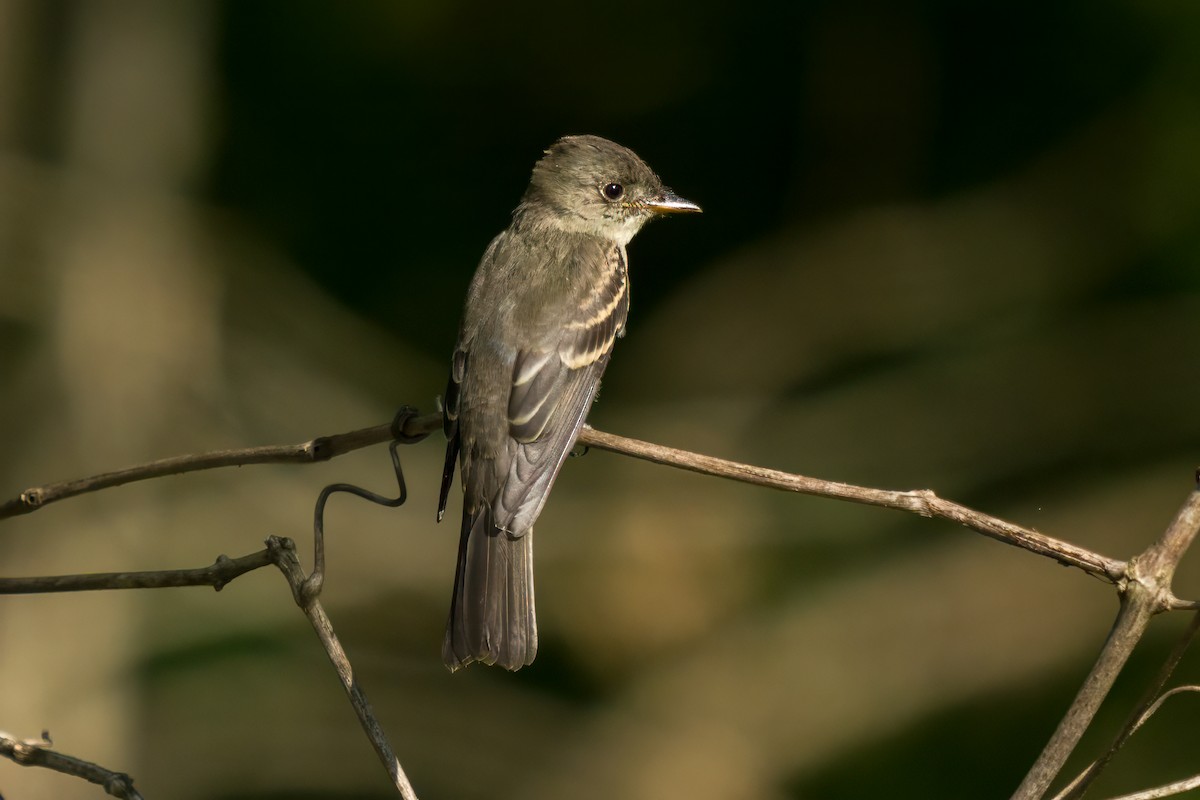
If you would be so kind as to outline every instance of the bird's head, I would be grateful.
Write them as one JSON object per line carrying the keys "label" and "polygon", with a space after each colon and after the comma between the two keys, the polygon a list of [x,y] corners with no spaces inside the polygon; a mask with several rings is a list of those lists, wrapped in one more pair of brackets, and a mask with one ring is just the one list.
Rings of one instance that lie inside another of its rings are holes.
{"label": "bird's head", "polygon": [[552,224],[570,230],[599,236],[626,244],[648,220],[660,214],[701,212],[700,207],[674,194],[638,156],[627,148],[597,136],[582,135],[563,137],[553,144],[534,168],[530,185],[523,200],[523,205],[548,214]]}

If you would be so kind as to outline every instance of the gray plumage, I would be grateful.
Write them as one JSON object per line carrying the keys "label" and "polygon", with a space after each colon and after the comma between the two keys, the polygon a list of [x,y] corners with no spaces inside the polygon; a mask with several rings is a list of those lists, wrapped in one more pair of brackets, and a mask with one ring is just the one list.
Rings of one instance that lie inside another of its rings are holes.
{"label": "gray plumage", "polygon": [[464,506],[453,598],[443,648],[443,660],[452,671],[475,661],[517,669],[532,662],[537,649],[532,558],[533,527],[563,462],[575,442],[611,354],[615,339],[623,334],[630,299],[625,246],[647,220],[660,213],[700,210],[674,195],[632,151],[594,135],[560,138],[534,167],[531,183],[507,228],[487,248],[469,288],[444,401],[444,426],[448,441],[438,517],[443,517],[456,459],[461,469]]}

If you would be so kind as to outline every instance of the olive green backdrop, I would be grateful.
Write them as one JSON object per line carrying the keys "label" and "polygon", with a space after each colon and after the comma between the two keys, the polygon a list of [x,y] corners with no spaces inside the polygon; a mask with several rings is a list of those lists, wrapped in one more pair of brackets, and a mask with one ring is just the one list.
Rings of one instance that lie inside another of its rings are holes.
{"label": "olive green backdrop", "polygon": [[[0,3],[0,480],[2,494],[172,454],[306,439],[385,421],[402,402],[434,409],[466,284],[488,240],[504,226],[542,149],[563,133],[598,133],[630,146],[705,215],[653,224],[630,246],[633,308],[590,421],[611,431],[818,477],[895,489],[923,488],[1122,559],[1143,549],[1172,518],[1200,461],[1200,6],[1166,2],[639,3],[5,1]],[[1012,792],[1068,703],[1117,610],[1113,587],[945,523],[718,481],[594,451],[568,463],[536,531],[541,652],[517,675],[475,666],[451,677],[439,661],[458,527],[433,523],[442,452],[436,437],[402,451],[412,497],[397,511],[339,497],[330,502],[327,607],[399,756],[422,798],[1005,798]],[[27,737],[48,728],[61,750],[132,773],[148,798],[387,798],[390,788],[283,580],[264,569],[224,588],[3,598],[0,606],[0,728]],[[0,575],[191,567],[258,549],[268,533],[296,537],[307,559],[312,502],[324,483],[343,480],[387,490],[388,456],[379,447],[317,466],[254,467],[158,480],[69,501],[0,525]],[[1193,773],[1199,766],[1189,739],[1194,699],[1172,702],[1106,774],[1100,797]],[[1160,619],[1100,723],[1110,731],[1170,646],[1177,619]],[[96,787],[0,761],[3,797],[94,798]],[[1176,583],[1181,597],[1200,594],[1190,559]]]}

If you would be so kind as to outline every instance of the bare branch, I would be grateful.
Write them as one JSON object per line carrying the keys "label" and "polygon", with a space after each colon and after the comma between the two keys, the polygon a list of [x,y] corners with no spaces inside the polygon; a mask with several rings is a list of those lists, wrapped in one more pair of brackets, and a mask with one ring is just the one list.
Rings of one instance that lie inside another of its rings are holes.
{"label": "bare branch", "polygon": [[1187,779],[1113,798],[1110,800],[1154,800],[1179,794],[1200,787],[1200,774]]}
{"label": "bare branch", "polygon": [[[41,577],[18,579],[0,579],[0,593],[26,593],[133,588],[154,588],[211,584],[217,590],[236,577],[258,568],[273,564],[281,570],[288,581],[294,599],[308,618],[339,677],[363,728],[397,789],[405,800],[416,800],[416,796],[406,776],[353,673],[351,665],[333,630],[332,625],[311,588],[296,555],[293,540],[271,536],[266,549],[237,559],[220,556],[212,566],[197,569]],[[104,772],[117,777],[110,782],[116,790],[130,792],[117,795],[104,781],[91,779],[79,765],[101,768],[45,750],[50,742],[12,740],[6,743],[0,733],[0,752],[23,764],[40,764],[104,784],[111,795],[122,797],[139,798],[127,776]],[[58,764],[75,765],[70,770]]]}
{"label": "bare branch", "polygon": [[1148,721],[1165,703],[1168,700],[1178,695],[1187,694],[1200,693],[1200,685],[1182,685],[1173,688],[1165,692],[1156,699],[1150,706],[1140,713],[1134,726],[1134,732]]}
{"label": "bare branch", "polygon": [[[606,433],[584,425],[579,443],[687,470],[776,489],[838,499],[950,520],[993,538],[1051,558],[1117,584],[1122,594],[1121,610],[1095,664],[1057,730],[1015,794],[1021,800],[1041,798],[1086,729],[1154,614],[1171,609],[1195,608],[1195,603],[1178,599],[1170,592],[1175,566],[1200,530],[1200,491],[1193,491],[1170,527],[1154,545],[1127,563],[937,497],[931,490],[889,491],[834,482],[722,459]],[[88,478],[29,489],[0,506],[0,518],[27,513],[56,500],[148,478],[212,468],[260,463],[310,463],[391,439],[412,442],[440,427],[440,414],[417,417],[412,410],[398,415],[394,423],[316,439],[296,445],[260,447],[170,458]],[[317,598],[321,572],[305,577],[289,540],[268,539],[268,556],[287,576],[297,603],[307,614],[339,676],[363,727],[402,796],[416,797],[354,678],[345,655]],[[262,565],[263,552],[234,561],[221,558],[211,567],[193,570],[0,580],[0,592],[68,591],[95,588],[129,588],[205,584],[219,588],[232,577]],[[1112,754],[1093,765],[1097,772]],[[1078,781],[1090,782],[1086,772]]]}
{"label": "bare branch", "polygon": [[274,563],[270,551],[264,550],[234,559],[220,554],[213,564],[205,567],[189,569],[84,574],[19,578],[0,578],[0,595],[121,589],[137,589],[194,586],[210,586],[219,591],[232,580],[246,573]]}
{"label": "bare branch", "polygon": [[1200,487],[1194,487],[1169,527],[1155,543],[1129,562],[1126,579],[1121,585],[1123,596],[1118,616],[1097,660],[1058,727],[1014,795],[1014,800],[1037,800],[1043,796],[1088,727],[1134,648],[1144,633],[1153,615],[1171,608],[1170,583],[1179,560],[1200,530]]}
{"label": "bare branch", "polygon": [[[0,519],[29,513],[56,501],[133,482],[165,476],[224,467],[271,463],[314,463],[324,461],[349,452],[396,438],[390,424],[384,424],[340,434],[318,437],[309,441],[292,445],[277,445],[217,451],[201,454],[177,456],[85,478],[30,488],[0,505]],[[431,414],[423,417],[409,418],[401,434],[414,437],[436,430],[441,424],[441,415]]]}
{"label": "bare branch", "polygon": [[337,673],[363,729],[401,796],[406,800],[416,800],[417,796],[404,772],[353,673],[352,666],[333,629],[331,622],[314,594],[307,589],[307,578],[300,564],[292,540],[272,536],[266,542],[273,561],[287,579],[294,598],[309,620]]}
{"label": "bare branch", "polygon": [[[1137,579],[1160,591],[1168,590],[1175,571],[1182,558],[1200,531],[1200,474],[1197,474],[1197,484],[1164,534],[1137,559],[1140,563]],[[1161,598],[1164,602],[1169,599],[1165,595]]]}
{"label": "bare branch", "polygon": [[1141,700],[1131,712],[1105,753],[1090,765],[1056,796],[1053,800],[1079,800],[1104,768],[1137,730],[1172,696],[1187,691],[1200,691],[1200,687],[1186,686],[1177,687],[1160,694],[1200,629],[1200,614],[1194,614],[1191,621],[1176,643],[1153,682],[1145,691]]}
{"label": "bare branch", "polygon": [[[1175,567],[1200,528],[1200,493],[1194,491],[1172,525],[1154,545],[1127,563],[949,501],[928,490],[892,491],[827,481],[690,452],[606,433],[584,425],[579,443],[695,472],[781,490],[833,498],[949,520],[996,539],[1080,569],[1117,585],[1122,594],[1122,607],[1097,662],[1064,719],[1014,797],[1029,800],[1042,797],[1081,735],[1154,614],[1171,609],[1196,609],[1199,604],[1174,597],[1170,585]],[[315,439],[296,445],[260,447],[170,458],[89,478],[32,488],[0,506],[0,519],[29,512],[60,499],[139,480],[217,467],[265,463],[312,463],[387,440],[414,441],[441,426],[440,414],[418,417],[411,411],[398,415],[395,423]],[[349,666],[315,597],[316,591],[296,582],[287,565],[296,559],[291,549],[277,545],[272,559],[289,577],[297,603],[305,610],[339,673],[364,728],[402,793],[412,792],[349,671]],[[56,581],[86,589],[86,580],[147,585],[189,585],[166,583],[137,584],[147,573],[43,579],[48,587]],[[181,571],[154,580],[186,580],[217,585],[211,575],[222,563],[201,570]],[[321,572],[318,568],[311,580],[318,585]]]}
{"label": "bare branch", "polygon": [[[1124,576],[1124,562],[940,498],[930,490],[904,491],[883,490],[818,479],[681,450],[596,430],[585,424],[578,439],[581,444],[695,472],[781,490],[844,500],[949,520],[996,539],[1058,561],[1114,583]],[[32,488],[0,505],[0,519],[29,513],[55,501],[140,480],[221,467],[268,463],[314,463],[397,437],[392,425],[388,424],[317,438],[300,444],[268,446],[173,457],[91,477]],[[420,416],[402,416],[401,437],[413,440],[440,428],[441,421],[439,413]]]}
{"label": "bare branch", "polygon": [[862,504],[906,511],[927,517],[936,517],[956,522],[987,536],[1053,559],[1065,565],[1078,567],[1088,573],[1114,583],[1124,575],[1126,563],[938,497],[930,490],[902,491],[883,490],[818,479],[704,455],[603,432],[585,425],[579,441],[587,445],[682,469],[781,490],[845,500]]}
{"label": "bare branch", "polygon": [[86,780],[102,787],[108,795],[129,800],[142,800],[142,795],[133,787],[133,780],[129,775],[107,769],[97,764],[51,750],[52,743],[47,732],[43,732],[41,740],[19,739],[0,730],[0,754],[23,766],[38,766]]}

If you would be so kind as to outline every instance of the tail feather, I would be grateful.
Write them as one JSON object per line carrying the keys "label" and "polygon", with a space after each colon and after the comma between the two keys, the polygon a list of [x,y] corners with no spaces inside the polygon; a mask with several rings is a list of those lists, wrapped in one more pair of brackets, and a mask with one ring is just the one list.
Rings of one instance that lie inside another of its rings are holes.
{"label": "tail feather", "polygon": [[486,664],[497,664],[514,671],[533,662],[537,648],[537,641],[532,564],[532,529],[518,536],[495,528],[490,507],[485,502],[473,513],[464,513],[451,609],[442,651],[444,663],[452,672],[477,660]]}

